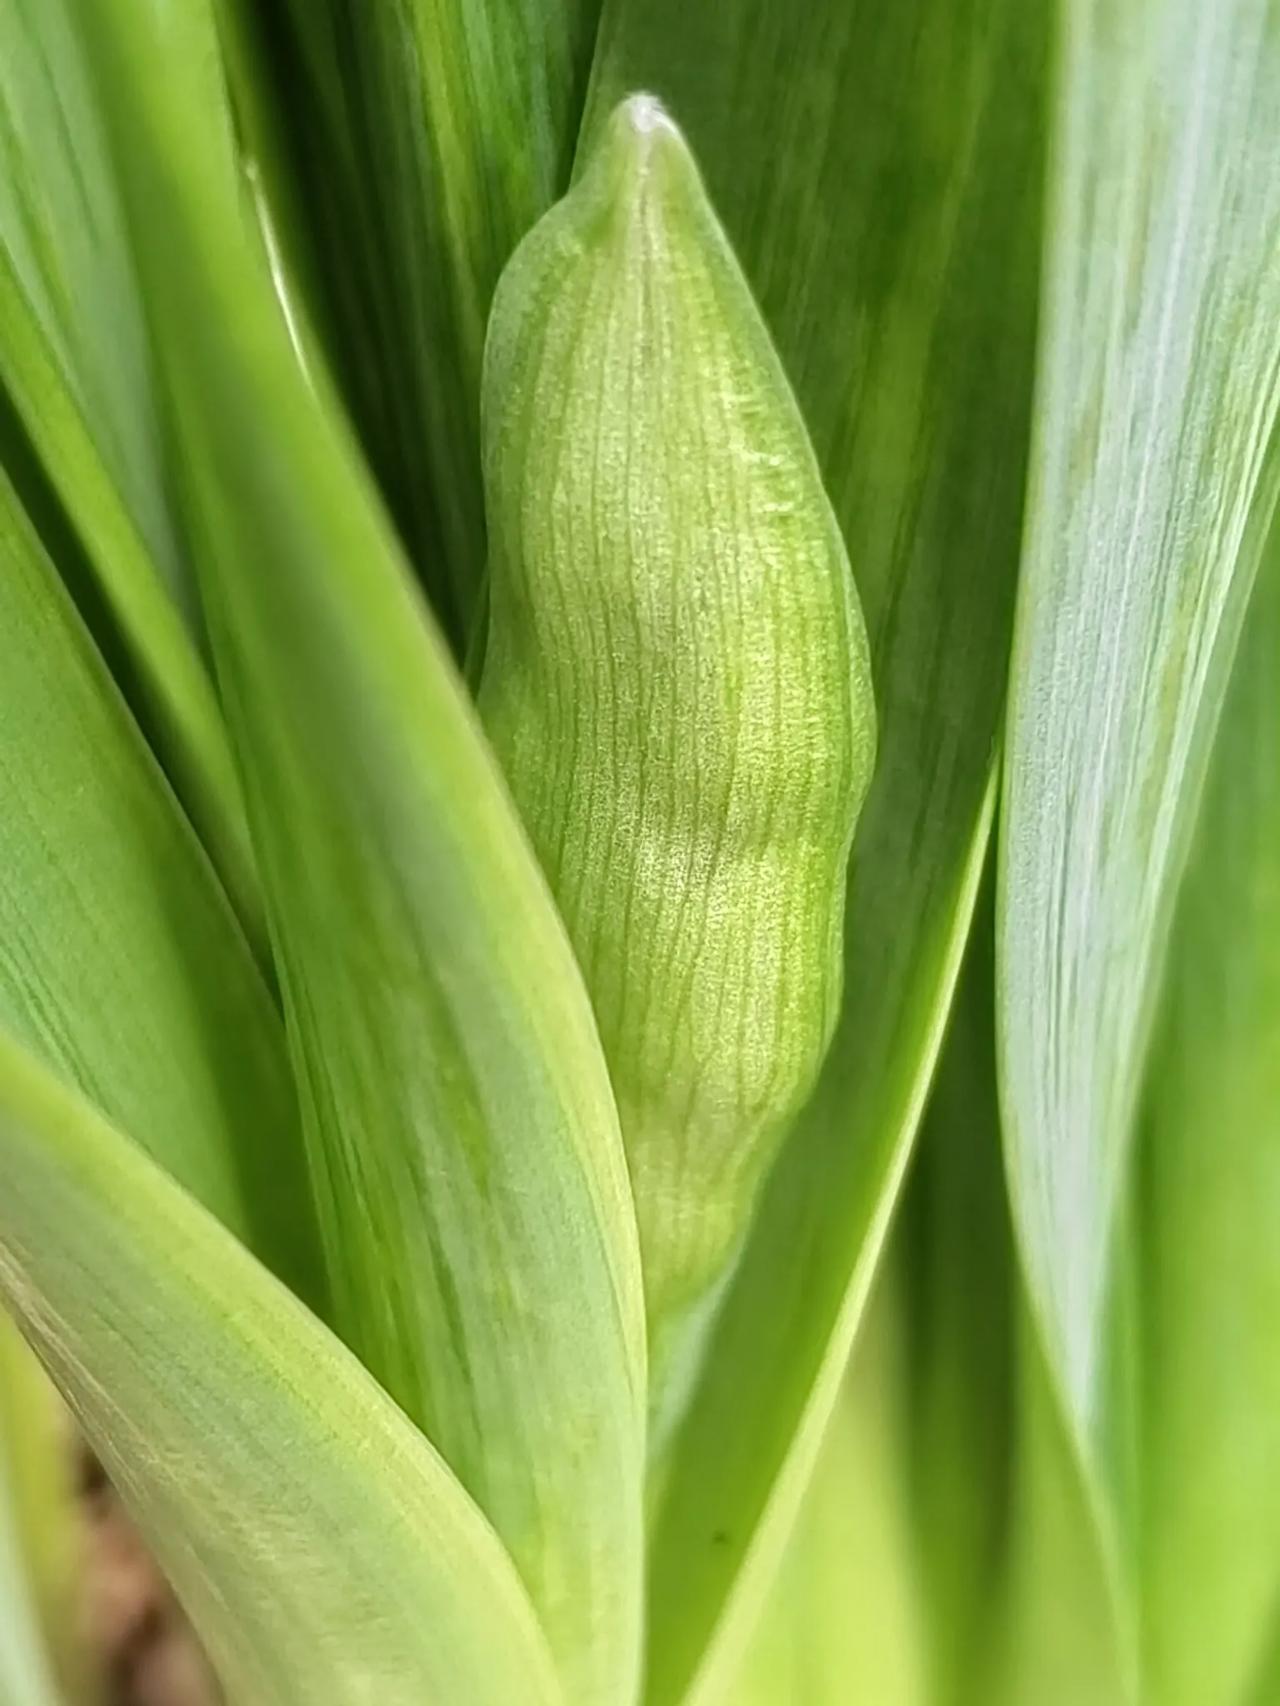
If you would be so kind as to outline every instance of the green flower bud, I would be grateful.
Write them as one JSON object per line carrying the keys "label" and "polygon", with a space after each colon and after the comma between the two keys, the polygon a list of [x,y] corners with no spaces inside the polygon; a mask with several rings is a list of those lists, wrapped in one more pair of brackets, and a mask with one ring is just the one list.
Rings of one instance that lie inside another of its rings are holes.
{"label": "green flower bud", "polygon": [[868,644],[845,552],[800,415],[768,335],[680,133],[653,98],[637,95],[622,105],[582,180],[524,241],[500,285],[491,319],[484,380],[485,472],[490,530],[491,622],[480,693],[481,712],[569,930],[593,1003],[618,1103],[637,1205],[657,1399],[669,1405],[676,1364],[742,1239],[760,1179],[821,1064],[839,1004],[846,861],[875,754]]}

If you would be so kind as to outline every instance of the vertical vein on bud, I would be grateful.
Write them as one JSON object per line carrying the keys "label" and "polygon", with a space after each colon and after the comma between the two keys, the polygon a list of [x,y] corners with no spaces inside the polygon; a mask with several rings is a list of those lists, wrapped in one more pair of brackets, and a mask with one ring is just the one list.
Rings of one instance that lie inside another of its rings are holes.
{"label": "vertical vein on bud", "polygon": [[484,383],[485,471],[491,545],[491,629],[480,693],[481,711],[563,915],[592,997],[622,1120],[642,1239],[657,1426],[673,1410],[698,1334],[746,1228],[759,1180],[819,1067],[838,1009],[846,864],[874,755],[874,712],[865,632],[842,542],[803,425],[772,345],[678,129],[652,95],[634,95],[617,110],[599,152],[573,191],[526,239],[500,285],[491,322]]}

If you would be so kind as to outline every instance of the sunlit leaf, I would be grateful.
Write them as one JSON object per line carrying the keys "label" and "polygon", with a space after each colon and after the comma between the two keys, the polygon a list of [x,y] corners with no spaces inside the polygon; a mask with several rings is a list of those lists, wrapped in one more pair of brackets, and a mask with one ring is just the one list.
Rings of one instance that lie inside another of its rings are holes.
{"label": "sunlit leaf", "polygon": [[795,1130],[767,1188],[656,1518],[651,1557],[651,1700],[662,1704],[683,1694],[736,1582],[738,1615],[750,1623],[753,1584],[765,1584],[835,1394],[924,1099],[964,941],[985,843],[993,742],[1000,714],[1021,511],[1036,289],[1044,11],[1012,0],[914,0],[895,6],[837,3],[792,8],[751,0],[696,7],[674,0],[610,0],[602,23],[587,139],[616,100],[634,88],[653,89],[685,132],[796,390],[841,525],[869,627],[880,736],[877,769],[855,844],[847,913],[844,1009],[815,1099]]}
{"label": "sunlit leaf", "polygon": [[470,1706],[553,1706],[561,1697],[530,1605],[499,1542],[440,1459],[349,1353],[223,1229],[84,1102],[64,1091],[5,1037],[0,1042],[0,1292],[66,1397],[181,1596],[232,1698],[261,1705],[421,1706],[424,1701],[465,1701]]}
{"label": "sunlit leaf", "polygon": [[50,1393],[10,1321],[0,1315],[0,1698],[17,1706],[54,1706],[60,1700],[46,1619],[42,1616],[41,1587],[49,1587],[50,1547],[60,1551],[62,1533],[68,1529],[69,1489],[58,1486],[56,1462],[61,1444],[54,1429]]}
{"label": "sunlit leaf", "polygon": [[1247,1684],[1259,1673],[1280,1605],[1280,1235],[1280,540],[1273,535],[1249,611],[1216,743],[1191,864],[1180,895],[1163,1016],[1155,1043],[1138,1165],[1138,1234],[1143,1364],[1139,1445],[1143,1492],[1141,1557],[1148,1687],[1162,1706],[1234,1706],[1249,1699]]}
{"label": "sunlit leaf", "polygon": [[585,992],[566,938],[470,709],[321,380],[309,388],[199,132],[186,123],[182,78],[128,1],[81,8],[100,65],[156,336],[173,398],[221,687],[241,763],[284,995],[340,1331],[434,1441],[507,1542],[528,1584],[576,1701],[624,1699],[634,1685],[639,1645],[644,1344],[635,1226],[613,1099]]}
{"label": "sunlit leaf", "polygon": [[929,1639],[918,1578],[903,1446],[908,1420],[904,1407],[901,1300],[889,1286],[873,1300],[777,1576],[729,1694],[735,1706],[847,1706],[853,1700],[882,1706],[926,1706],[934,1701],[928,1665]]}
{"label": "sunlit leaf", "polygon": [[1123,1615],[1122,1586],[1100,1531],[1093,1491],[1055,1390],[1039,1332],[1025,1307],[1018,1321],[1016,1429],[1012,1450],[1012,1493],[1000,1591],[992,1603],[990,1664],[981,1700],[999,1706],[1137,1706],[1136,1673],[1131,1653],[1116,1635]]}
{"label": "sunlit leaf", "polygon": [[[1120,1283],[1126,1239],[1118,1226],[1152,1011],[1176,887],[1229,664],[1280,471],[1270,446],[1280,389],[1280,178],[1280,7],[1267,0],[1069,0],[1057,89],[1037,423],[1012,684],[1003,815],[998,963],[1002,1096],[1010,1192],[1034,1309],[1100,1532],[1108,1578],[1125,1575],[1133,1504],[1131,1315]],[[1124,1669],[1133,1670],[1133,1596],[1122,1586],[1116,1596]]]}

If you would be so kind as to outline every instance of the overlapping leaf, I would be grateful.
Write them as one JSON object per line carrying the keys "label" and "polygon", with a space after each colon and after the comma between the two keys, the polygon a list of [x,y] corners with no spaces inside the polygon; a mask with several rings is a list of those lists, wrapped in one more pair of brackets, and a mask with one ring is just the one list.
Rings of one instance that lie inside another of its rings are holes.
{"label": "overlapping leaf", "polygon": [[[0,424],[4,465],[16,480],[29,443],[56,504],[64,511],[100,603],[122,637],[141,716],[237,905],[252,924],[258,917],[247,835],[228,748],[207,673],[187,622],[193,595],[185,545],[170,502],[164,412],[156,389],[144,311],[107,160],[101,121],[65,0],[4,0],[0,7]],[[199,66],[205,118],[227,138],[211,16],[203,4],[166,8],[175,45]],[[58,568],[70,577],[80,571],[68,552]]]}
{"label": "overlapping leaf", "polygon": [[174,405],[219,675],[242,768],[280,971],[340,1330],[432,1438],[494,1522],[526,1577],[576,1701],[626,1699],[634,1686],[639,1635],[644,1347],[635,1228],[612,1095],[586,997],[567,941],[471,712],[323,386],[308,388],[202,137],[185,123],[182,76],[128,3],[80,7],[102,73],[143,276]]}
{"label": "overlapping leaf", "polygon": [[707,7],[611,0],[602,22],[588,135],[617,98],[634,88],[652,88],[685,131],[795,387],[843,530],[869,625],[881,737],[877,772],[855,845],[846,928],[845,1007],[815,1100],[793,1134],[764,1198],[655,1522],[651,1570],[651,1699],[662,1703],[682,1695],[749,1551],[764,1578],[776,1544],[758,1526],[767,1506],[783,1530],[835,1393],[932,1067],[981,867],[993,739],[998,721],[1020,524],[1036,286],[1044,14],[1041,8],[988,0],[784,7],[748,0]]}
{"label": "overlapping leaf", "polygon": [[[1194,0],[1069,0],[1057,95],[1037,429],[1009,720],[998,963],[1002,1084],[1010,1191],[1034,1308],[1100,1529],[1104,1575],[1120,1580],[1132,1515],[1132,1399],[1119,1224],[1151,1013],[1175,892],[1226,675],[1277,484],[1272,432],[1280,390],[1280,185],[1273,167],[1280,141],[1280,8],[1266,0],[1200,5]],[[1132,1598],[1118,1588],[1124,1666],[1132,1672]]]}
{"label": "overlapping leaf", "polygon": [[562,1698],[533,1611],[501,1544],[443,1463],[349,1353],[222,1228],[122,1135],[0,1036],[0,1292],[68,1399],[203,1635],[231,1698],[272,1706],[324,1701],[329,1706],[422,1706],[423,1701],[467,1701],[469,1706],[555,1706]]}
{"label": "overlapping leaf", "polygon": [[48,1561],[39,1554],[50,1542],[58,1548],[57,1530],[66,1528],[69,1487],[60,1501],[53,1460],[58,1449],[47,1388],[29,1367],[30,1357],[9,1320],[0,1316],[0,1698],[17,1706],[56,1706],[59,1696],[54,1665],[47,1639],[47,1624],[41,1613],[40,1592]]}
{"label": "overlapping leaf", "polygon": [[0,472],[0,630],[5,640],[0,682],[0,1021],[129,1128],[157,1159],[295,1284],[313,1294],[316,1282],[313,1220],[280,1017],[215,876],[5,476]]}
{"label": "overlapping leaf", "polygon": [[1141,1554],[1147,1684],[1160,1706],[1247,1706],[1280,1619],[1280,1464],[1276,1446],[1280,1399],[1280,864],[1280,541],[1273,535],[1251,605],[1216,743],[1192,859],[1180,896],[1164,1009],[1153,1054],[1138,1164],[1137,1209],[1143,1371],[1140,1384]]}
{"label": "overlapping leaf", "polygon": [[302,253],[317,315],[328,328],[330,352],[372,463],[445,629],[459,647],[472,635],[485,561],[479,442],[480,371],[487,315],[498,276],[517,241],[559,194],[566,183],[599,0],[395,0],[394,4],[356,5],[347,0],[272,0],[264,7],[237,0],[234,9],[253,20],[257,83],[275,91],[282,151],[272,180]]}
{"label": "overlapping leaf", "polygon": [[891,1286],[873,1300],[787,1548],[730,1695],[735,1706],[847,1706],[850,1701],[876,1702],[878,1706],[924,1706],[942,1697],[933,1692],[928,1662],[929,1640],[913,1542],[903,1440],[908,1420],[902,1404],[904,1351],[900,1298]]}
{"label": "overlapping leaf", "polygon": [[904,1296],[903,1415],[899,1448],[908,1488],[923,1617],[928,1632],[930,1697],[936,1706],[965,1706],[987,1698],[1005,1580],[1012,1464],[1015,1442],[1015,1269],[1002,1169],[996,1090],[993,987],[994,883],[987,876],[950,1025],[890,1259],[892,1272]]}

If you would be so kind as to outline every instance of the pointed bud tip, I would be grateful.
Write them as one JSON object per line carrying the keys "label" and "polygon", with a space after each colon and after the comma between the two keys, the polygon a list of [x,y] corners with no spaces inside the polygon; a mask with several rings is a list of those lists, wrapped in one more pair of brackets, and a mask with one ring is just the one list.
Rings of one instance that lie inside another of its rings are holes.
{"label": "pointed bud tip", "polygon": [[678,135],[677,128],[659,99],[651,93],[638,92],[625,99],[618,108],[621,119],[639,138],[659,134]]}
{"label": "pointed bud tip", "polygon": [[659,99],[651,93],[639,92],[624,99],[616,109],[613,121],[614,133],[628,154],[644,168],[674,146],[677,153],[687,152],[681,132]]}

